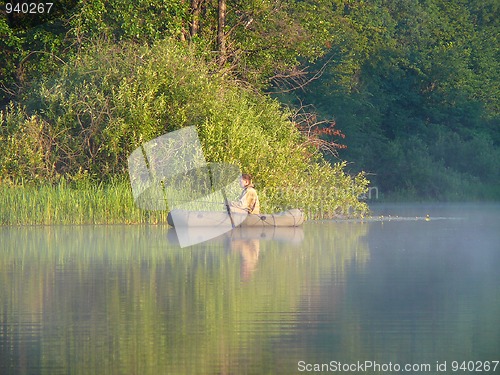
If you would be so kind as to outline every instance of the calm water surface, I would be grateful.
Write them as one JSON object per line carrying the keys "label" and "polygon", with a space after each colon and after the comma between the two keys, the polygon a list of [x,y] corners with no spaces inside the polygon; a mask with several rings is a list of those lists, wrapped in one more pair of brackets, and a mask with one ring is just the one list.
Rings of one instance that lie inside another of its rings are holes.
{"label": "calm water surface", "polygon": [[[367,222],[310,222],[296,230],[244,231],[238,230],[209,242],[182,249],[176,245],[175,233],[162,226],[96,226],[0,227],[0,374],[288,374],[314,372],[309,370],[365,374],[397,373],[398,366],[411,365],[409,373],[480,373],[477,366],[500,359],[500,204],[483,205],[374,206],[375,219]],[[453,361],[468,361],[470,371],[452,372]],[[366,367],[349,372],[359,362]]]}

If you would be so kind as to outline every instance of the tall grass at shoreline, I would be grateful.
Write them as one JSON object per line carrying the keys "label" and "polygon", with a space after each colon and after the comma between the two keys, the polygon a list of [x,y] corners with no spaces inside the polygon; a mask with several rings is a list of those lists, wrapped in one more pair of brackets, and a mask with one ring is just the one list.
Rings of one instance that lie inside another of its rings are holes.
{"label": "tall grass at shoreline", "polygon": [[94,184],[86,182],[75,185],[63,181],[53,185],[49,184],[43,185],[11,185],[0,184],[0,225],[42,225],[65,224],[114,224],[159,223],[166,222],[166,212],[158,211],[144,211],[135,206],[129,182],[123,181],[116,181],[104,184]]}
{"label": "tall grass at shoreline", "polygon": [[[73,224],[139,224],[144,223],[155,224],[167,222],[167,211],[151,211],[140,209],[135,205],[129,180],[117,176],[109,182],[97,182],[85,179],[68,182],[63,178],[56,183],[28,183],[18,182],[14,184],[0,183],[0,225],[50,225]],[[342,217],[361,217],[369,211],[367,205],[356,198],[363,190],[363,181],[359,182],[354,181],[342,173],[338,173],[336,182],[328,185],[317,182],[314,189],[283,188],[277,189],[265,188],[259,191],[262,212],[272,213],[292,208],[300,208],[305,212],[307,219],[326,219]],[[339,165],[333,171],[342,172],[343,165]],[[325,198],[329,199],[329,204],[324,204]],[[239,193],[232,195],[233,201]],[[324,188],[315,188],[323,184]]]}

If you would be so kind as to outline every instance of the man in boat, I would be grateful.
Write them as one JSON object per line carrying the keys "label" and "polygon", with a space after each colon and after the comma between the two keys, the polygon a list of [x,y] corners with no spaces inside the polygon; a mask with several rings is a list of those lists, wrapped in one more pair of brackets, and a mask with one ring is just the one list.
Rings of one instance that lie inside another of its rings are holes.
{"label": "man in boat", "polygon": [[242,174],[240,181],[240,185],[243,189],[243,190],[238,199],[239,200],[230,203],[231,210],[238,211],[243,211],[249,214],[260,214],[260,206],[258,196],[256,191],[252,182],[252,176],[249,174]]}

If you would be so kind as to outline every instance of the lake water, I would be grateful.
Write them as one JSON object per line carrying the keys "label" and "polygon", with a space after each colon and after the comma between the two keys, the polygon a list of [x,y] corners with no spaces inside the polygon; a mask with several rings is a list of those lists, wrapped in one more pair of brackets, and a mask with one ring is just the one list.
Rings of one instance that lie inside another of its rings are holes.
{"label": "lake water", "polygon": [[176,243],[175,233],[164,226],[96,226],[0,227],[0,374],[270,374],[325,373],[378,374],[388,373],[441,374],[500,373],[500,339],[500,204],[398,205],[374,206],[374,219],[363,222],[307,222],[303,228],[261,231],[235,231],[214,240],[182,249]]}

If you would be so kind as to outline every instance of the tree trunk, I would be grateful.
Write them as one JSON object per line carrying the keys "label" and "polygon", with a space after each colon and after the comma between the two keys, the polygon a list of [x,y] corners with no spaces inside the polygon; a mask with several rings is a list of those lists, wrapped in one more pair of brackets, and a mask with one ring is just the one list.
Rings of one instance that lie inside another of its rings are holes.
{"label": "tree trunk", "polygon": [[192,38],[196,36],[198,34],[200,21],[200,16],[202,5],[203,0],[191,0],[191,4],[192,20],[190,27],[190,37]]}
{"label": "tree trunk", "polygon": [[218,0],[218,25],[217,42],[217,46],[219,54],[219,65],[223,65],[225,61],[226,55],[226,36],[224,31],[226,18],[226,0]]}

